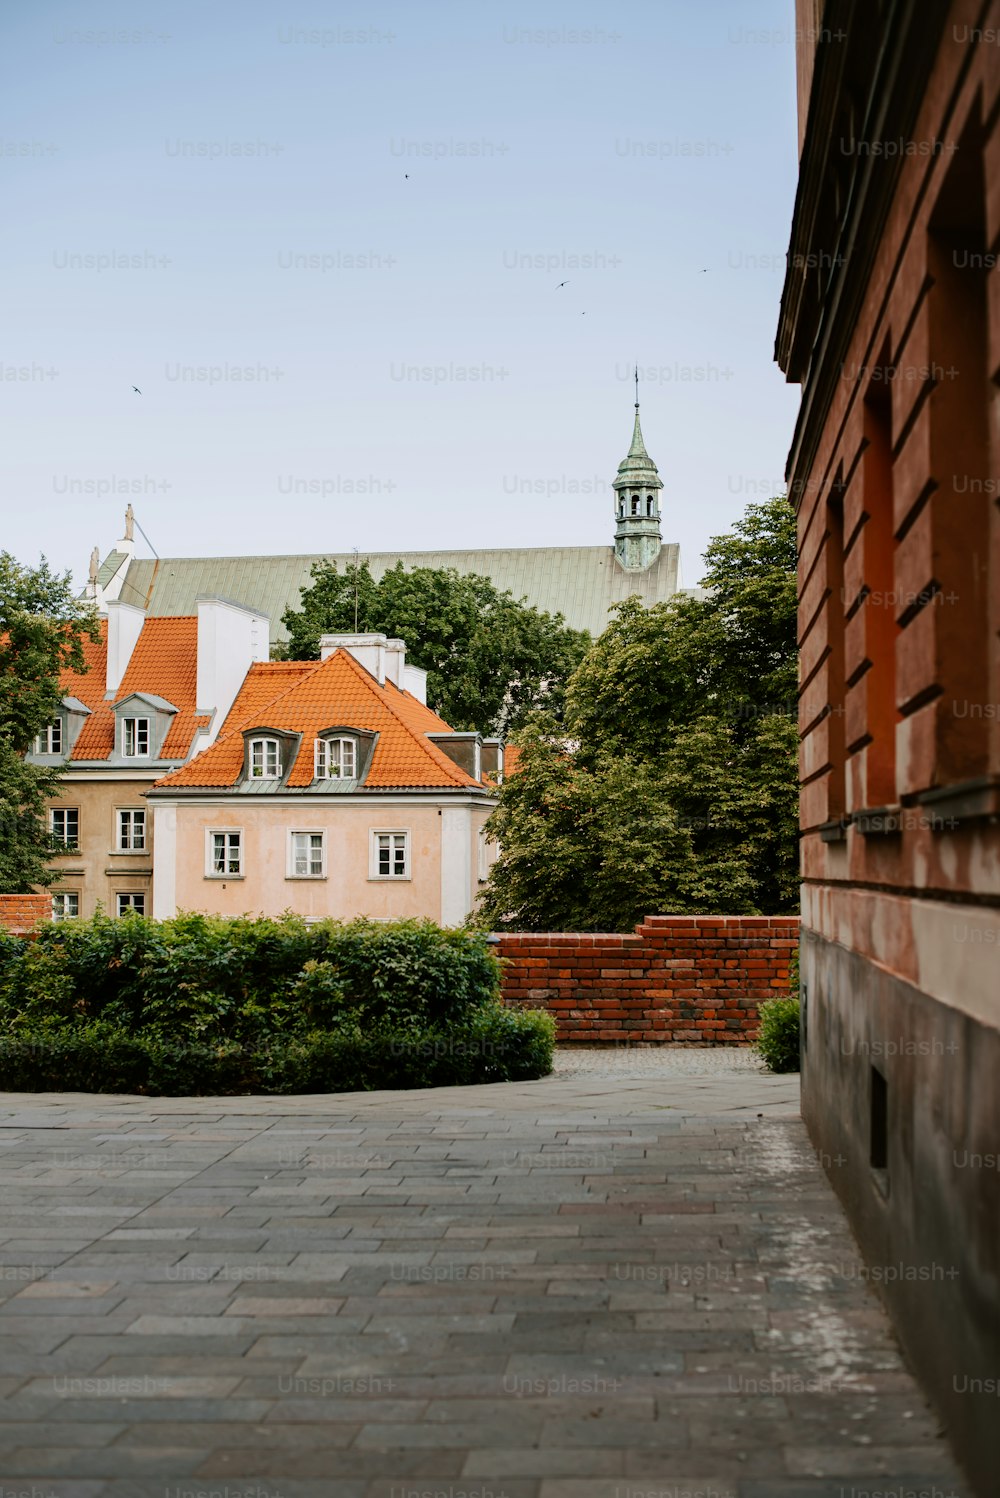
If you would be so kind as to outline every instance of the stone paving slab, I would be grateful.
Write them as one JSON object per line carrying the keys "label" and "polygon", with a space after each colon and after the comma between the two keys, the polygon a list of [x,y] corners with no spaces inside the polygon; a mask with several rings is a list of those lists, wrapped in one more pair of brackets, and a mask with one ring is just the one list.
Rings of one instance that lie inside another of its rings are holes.
{"label": "stone paving slab", "polygon": [[0,1498],[425,1498],[864,1498],[924,1491],[936,1498],[970,1498],[933,1416],[910,1377],[798,1115],[798,1078],[767,1075],[750,1051],[579,1050],[560,1050],[555,1076],[540,1082],[470,1088],[286,1098],[151,1099],[60,1094],[0,1094]]}

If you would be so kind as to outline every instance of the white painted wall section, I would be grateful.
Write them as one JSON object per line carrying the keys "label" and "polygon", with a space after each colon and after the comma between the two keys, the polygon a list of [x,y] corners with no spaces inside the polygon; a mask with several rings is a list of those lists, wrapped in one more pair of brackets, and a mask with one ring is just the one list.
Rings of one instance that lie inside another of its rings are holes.
{"label": "white painted wall section", "polygon": [[177,808],[172,805],[158,805],[153,808],[153,916],[157,919],[169,919],[176,915],[176,874]]}
{"label": "white painted wall section", "polygon": [[473,884],[473,848],[471,807],[443,807],[441,816],[441,925],[452,926],[461,924],[471,909]]}
{"label": "white painted wall section", "polygon": [[134,606],[119,602],[108,602],[106,606],[107,620],[107,645],[106,692],[111,698],[117,693],[145,621],[145,611]]}
{"label": "white painted wall section", "polygon": [[198,713],[214,714],[206,740],[197,747],[202,748],[214,741],[251,665],[268,659],[268,621],[265,616],[216,598],[199,598],[197,602],[197,673],[196,700]]}

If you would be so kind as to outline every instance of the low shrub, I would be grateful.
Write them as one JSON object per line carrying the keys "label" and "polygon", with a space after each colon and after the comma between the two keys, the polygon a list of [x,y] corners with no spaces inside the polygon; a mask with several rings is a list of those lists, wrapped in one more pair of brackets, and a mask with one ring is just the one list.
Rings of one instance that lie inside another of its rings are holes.
{"label": "low shrub", "polygon": [[0,943],[0,1087],[24,1090],[74,1090],[163,1094],[332,1091],[445,1085],[538,1077],[551,1070],[555,1028],[548,1015],[504,1010],[500,1002],[499,964],[482,933],[444,930],[427,921],[322,923],[309,927],[296,916],[256,920],[184,915],[162,923],[135,916],[55,923],[34,939]]}
{"label": "low shrub", "polygon": [[366,1032],[355,1026],[246,1046],[236,1042],[171,1042],[156,1034],[137,1035],[102,1021],[51,1029],[36,1028],[0,1035],[0,1087],[8,1090],[114,1092],[154,1095],[209,1095],[259,1093],[310,1093],[431,1087],[538,1078],[551,1070],[556,1024],[548,1014],[509,1011],[497,1006],[482,1011],[472,1024],[447,1031],[377,1030]]}
{"label": "low shrub", "polygon": [[800,1064],[800,1003],[797,995],[772,998],[761,1003],[758,1011],[759,1029],[755,1047],[771,1071],[778,1073],[798,1071]]}

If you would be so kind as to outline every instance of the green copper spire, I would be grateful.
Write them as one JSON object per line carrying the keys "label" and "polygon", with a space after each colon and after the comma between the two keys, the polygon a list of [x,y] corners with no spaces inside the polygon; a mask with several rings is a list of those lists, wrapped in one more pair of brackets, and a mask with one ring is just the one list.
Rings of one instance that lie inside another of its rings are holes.
{"label": "green copper spire", "polygon": [[615,492],[616,516],[615,552],[619,562],[627,571],[645,570],[655,561],[661,548],[659,492],[663,487],[657,468],[646,449],[640,423],[638,392],[638,372],[636,372],[636,397],[633,436],[628,453],[620,464],[613,485]]}

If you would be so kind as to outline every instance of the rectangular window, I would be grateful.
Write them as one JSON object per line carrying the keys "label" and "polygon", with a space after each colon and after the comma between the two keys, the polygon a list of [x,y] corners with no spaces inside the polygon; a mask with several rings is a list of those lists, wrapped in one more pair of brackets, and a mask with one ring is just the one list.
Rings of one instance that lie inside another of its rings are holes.
{"label": "rectangular window", "polygon": [[250,774],[252,778],[277,779],[281,777],[281,764],[278,740],[271,738],[253,739],[250,744]]}
{"label": "rectangular window", "polygon": [[357,752],[356,742],[352,739],[342,738],[318,739],[316,745],[316,779],[331,779],[335,778],[352,779],[356,778]]}
{"label": "rectangular window", "polygon": [[79,812],[77,808],[71,807],[56,807],[50,809],[50,831],[53,839],[67,848],[77,848],[79,844]]}
{"label": "rectangular window", "polygon": [[324,873],[324,835],[320,832],[293,832],[289,835],[291,839],[290,874],[295,877],[322,877]]}
{"label": "rectangular window", "polygon": [[63,736],[61,718],[57,718],[44,729],[36,738],[34,744],[34,753],[39,754],[54,755],[62,753]]}
{"label": "rectangular window", "polygon": [[209,832],[209,848],[208,875],[215,877],[238,876],[242,874],[242,832],[237,830],[213,830]]}
{"label": "rectangular window", "polygon": [[117,852],[145,852],[145,818],[146,814],[144,810],[120,809],[117,813]]}
{"label": "rectangular window", "polygon": [[372,837],[372,861],[371,878],[409,878],[409,834],[405,832],[373,832]]}
{"label": "rectangular window", "polygon": [[140,916],[145,915],[145,893],[120,893],[116,894],[117,915],[121,917],[131,912]]}
{"label": "rectangular window", "polygon": [[65,919],[77,917],[79,913],[79,894],[75,892],[57,892],[52,895],[52,921],[60,921]]}
{"label": "rectangular window", "polygon": [[127,717],[122,719],[122,755],[126,758],[142,758],[149,757],[150,749],[150,721],[148,717]]}

